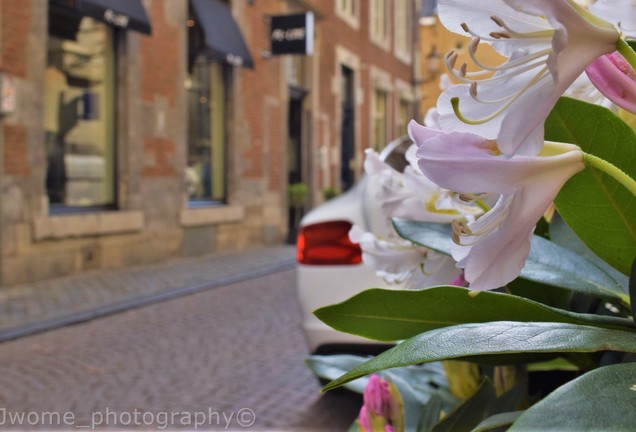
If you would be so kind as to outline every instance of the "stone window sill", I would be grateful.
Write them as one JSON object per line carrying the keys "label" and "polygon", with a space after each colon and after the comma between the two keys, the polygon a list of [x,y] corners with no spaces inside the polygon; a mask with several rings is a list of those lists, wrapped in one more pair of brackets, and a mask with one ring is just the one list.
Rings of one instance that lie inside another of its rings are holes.
{"label": "stone window sill", "polygon": [[49,239],[61,239],[73,237],[80,237],[116,234],[139,231],[143,229],[144,225],[144,217],[143,212],[137,211],[114,211],[110,212],[103,212],[83,214],[78,214],[58,215],[39,218],[33,221],[33,233],[35,241]]}
{"label": "stone window sill", "polygon": [[241,206],[218,206],[220,207],[204,208],[192,208],[182,210],[180,214],[180,224],[185,227],[212,225],[224,223],[239,222],[244,218],[244,208]]}

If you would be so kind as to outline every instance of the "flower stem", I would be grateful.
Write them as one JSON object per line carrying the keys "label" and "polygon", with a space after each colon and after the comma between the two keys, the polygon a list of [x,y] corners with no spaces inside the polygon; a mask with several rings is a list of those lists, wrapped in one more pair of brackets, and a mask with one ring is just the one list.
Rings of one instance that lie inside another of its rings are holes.
{"label": "flower stem", "polygon": [[583,152],[585,166],[587,166],[595,168],[609,175],[630,191],[636,197],[636,180],[633,179],[627,174],[619,168],[603,159],[588,153]]}
{"label": "flower stem", "polygon": [[636,68],[636,53],[627,42],[623,38],[619,38],[616,44],[616,49],[635,70]]}

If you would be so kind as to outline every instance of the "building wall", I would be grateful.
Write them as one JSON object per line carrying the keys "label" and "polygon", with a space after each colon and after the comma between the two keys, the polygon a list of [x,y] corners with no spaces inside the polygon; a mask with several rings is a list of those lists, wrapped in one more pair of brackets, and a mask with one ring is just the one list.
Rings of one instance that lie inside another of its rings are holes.
{"label": "building wall", "polygon": [[116,104],[117,210],[58,214],[50,211],[45,184],[46,164],[43,103],[48,0],[0,0],[0,73],[13,79],[17,96],[17,110],[0,117],[0,163],[2,170],[0,205],[1,229],[0,284],[9,285],[97,269],[107,269],[217,251],[234,251],[265,244],[282,243],[288,230],[287,127],[290,91],[288,86],[291,56],[269,56],[269,15],[313,10],[316,15],[315,54],[302,59],[304,73],[302,81],[307,94],[302,103],[303,119],[304,181],[311,185],[313,205],[322,201],[321,191],[328,186],[338,186],[340,133],[340,64],[348,64],[356,69],[356,174],[361,175],[364,148],[368,147],[371,130],[369,103],[374,79],[384,80],[390,95],[389,134],[395,135],[395,105],[400,93],[412,94],[413,65],[369,41],[368,1],[360,1],[360,25],[356,30],[336,16],[334,0],[232,0],[231,8],[255,62],[255,69],[233,68],[230,74],[227,121],[227,204],[215,206],[189,207],[184,178],[186,160],[187,102],[185,93],[187,36],[186,29],[187,1],[143,0],[152,24],[152,37],[132,31],[117,32],[117,99]]}
{"label": "building wall", "polygon": [[[396,52],[394,48],[395,16],[392,2],[388,2],[388,44],[382,47],[370,40],[370,2],[360,0],[355,4],[359,9],[357,24],[352,25],[338,15],[335,1],[318,1],[324,16],[318,25],[317,41],[319,62],[319,78],[316,91],[319,99],[318,107],[314,114],[315,147],[312,159],[322,166],[317,167],[313,187],[319,191],[329,186],[338,188],[339,184],[341,127],[341,102],[343,98],[340,73],[341,65],[354,69],[356,111],[355,134],[355,146],[356,150],[354,165],[357,178],[361,175],[365,149],[372,146],[372,128],[371,115],[373,91],[377,86],[388,92],[387,140],[391,140],[398,137],[396,126],[396,108],[400,98],[406,98],[413,102],[414,108],[412,114],[416,113],[416,100],[413,88],[413,73],[414,65],[410,57],[406,62]],[[415,2],[408,1],[409,7],[415,20]],[[417,47],[416,33],[412,33],[413,50]],[[412,25],[416,28],[416,20]]]}

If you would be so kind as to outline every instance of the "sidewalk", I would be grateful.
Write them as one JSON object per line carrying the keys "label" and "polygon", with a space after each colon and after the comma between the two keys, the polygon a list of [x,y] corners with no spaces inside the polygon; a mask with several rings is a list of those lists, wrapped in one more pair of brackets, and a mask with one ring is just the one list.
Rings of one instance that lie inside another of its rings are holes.
{"label": "sidewalk", "polygon": [[100,271],[9,287],[0,287],[0,342],[130,309],[200,291],[295,267],[295,247],[287,245],[282,245],[235,253],[220,253],[192,258],[183,258],[155,264]]}

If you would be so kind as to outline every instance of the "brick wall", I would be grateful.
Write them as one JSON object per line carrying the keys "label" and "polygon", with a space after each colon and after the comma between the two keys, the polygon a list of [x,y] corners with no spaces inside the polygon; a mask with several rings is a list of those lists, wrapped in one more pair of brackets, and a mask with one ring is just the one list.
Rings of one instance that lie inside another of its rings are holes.
{"label": "brick wall", "polygon": [[5,124],[3,128],[4,136],[4,172],[9,175],[24,176],[29,175],[31,171],[28,160],[27,132],[25,126],[16,124]]}
{"label": "brick wall", "polygon": [[[163,109],[168,110],[164,115],[170,116],[170,111],[176,107],[178,93],[184,91],[179,79],[179,56],[183,55],[178,45],[180,28],[166,21],[164,0],[152,0],[147,11],[152,24],[152,35],[148,37],[144,36],[140,37],[139,49],[141,72],[141,89],[140,93],[142,101],[152,106],[164,101]],[[158,134],[164,135],[165,131],[150,130],[146,133],[151,135],[144,138],[143,147],[145,156],[144,163],[141,173],[143,177],[173,177],[177,175],[174,158],[176,150],[176,143],[174,139],[163,136],[152,136]],[[152,118],[148,119],[150,123],[155,122],[155,113],[151,108],[149,112]]]}
{"label": "brick wall", "polygon": [[[243,168],[241,176],[245,178],[262,178],[280,175],[280,167],[271,165],[276,158],[281,156],[281,147],[286,144],[286,138],[281,127],[286,110],[281,109],[281,65],[282,59],[278,57],[263,58],[262,52],[269,50],[269,24],[263,17],[281,13],[282,2],[274,0],[261,0],[246,8],[244,19],[237,20],[241,25],[241,30],[254,60],[255,66],[253,70],[240,70],[241,80],[240,98],[248,102],[244,104],[244,117],[238,120],[248,125],[251,139],[242,149],[241,156]],[[280,190],[280,182],[275,188]],[[278,103],[271,103],[274,99]]]}
{"label": "brick wall", "polygon": [[31,22],[31,0],[9,1],[5,0],[0,3],[1,10],[0,35],[2,43],[2,50],[0,58],[0,70],[12,74],[22,77],[26,77],[27,67],[27,58],[29,51],[28,45],[29,37],[29,29]]}
{"label": "brick wall", "polygon": [[175,153],[175,144],[173,140],[160,138],[146,138],[144,142],[144,151],[148,156],[146,159],[146,164],[143,168],[142,175],[148,177],[159,177],[174,176],[176,175],[176,171],[172,163],[172,160]]}
{"label": "brick wall", "polygon": [[156,95],[164,96],[168,101],[174,107],[178,91],[182,89],[176,81],[179,74],[178,68],[180,64],[178,60],[179,51],[177,46],[178,40],[178,28],[165,21],[164,0],[153,0],[147,10],[152,26],[152,37],[140,37],[141,76],[141,94],[144,101],[153,102]]}

